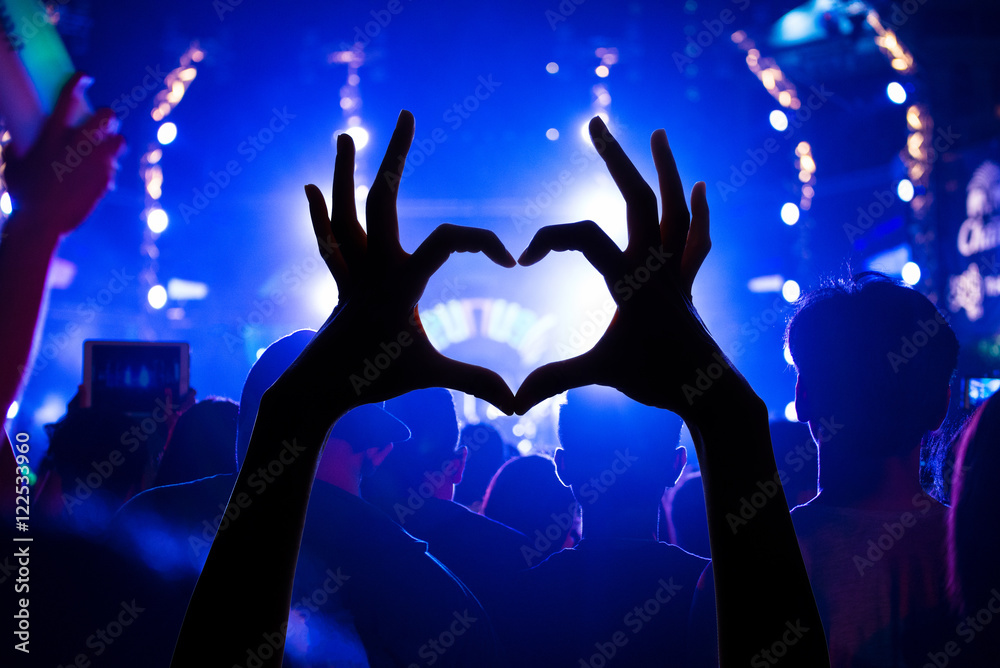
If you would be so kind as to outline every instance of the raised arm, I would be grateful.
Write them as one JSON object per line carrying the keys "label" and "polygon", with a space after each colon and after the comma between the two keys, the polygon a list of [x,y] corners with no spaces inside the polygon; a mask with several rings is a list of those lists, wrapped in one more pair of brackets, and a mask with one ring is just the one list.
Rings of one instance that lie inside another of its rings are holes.
{"label": "raised arm", "polygon": [[[239,515],[221,525],[191,601],[171,665],[245,665],[250,651],[266,666],[280,666],[295,566],[312,483],[327,431],[338,418],[357,405],[384,400],[417,388],[446,386],[474,394],[510,413],[514,397],[498,374],[445,358],[433,348],[420,327],[416,306],[430,276],[454,251],[484,252],[493,262],[510,267],[516,263],[492,232],[453,226],[440,226],[410,255],[399,246],[396,200],[398,185],[415,126],[411,113],[403,111],[367,199],[368,234],[358,222],[354,202],[354,144],[348,135],[338,137],[331,217],[319,188],[305,186],[319,249],[339,287],[339,305],[299,357],[263,397],[244,462],[230,502]],[[281,462],[283,471],[262,489],[255,472],[276,460]],[[377,379],[359,384],[366,361],[378,359],[384,368]],[[386,366],[380,360],[390,355],[394,359]],[[240,508],[236,501],[251,499]]]}
{"label": "raised arm", "polygon": [[[4,175],[16,209],[4,226],[0,248],[0,294],[4,295],[4,323],[0,330],[0,404],[4,413],[16,396],[28,365],[34,334],[42,312],[48,270],[61,238],[79,226],[89,215],[108,189],[112,187],[118,166],[116,160],[124,147],[124,140],[117,132],[118,123],[111,109],[100,109],[78,129],[67,125],[77,105],[82,104],[82,92],[92,81],[77,72],[63,88],[55,108],[29,152],[23,157],[7,157]],[[72,168],[65,164],[67,148],[83,145],[90,149],[81,163]]]}
{"label": "raised arm", "polygon": [[[777,474],[769,436],[766,407],[723,353],[704,326],[690,300],[691,284],[709,249],[709,215],[704,183],[697,183],[691,195],[691,213],[664,131],[654,132],[651,142],[662,202],[662,216],[658,217],[656,197],[599,117],[589,125],[592,139],[626,201],[629,242],[622,252],[592,220],[540,229],[518,261],[526,266],[537,262],[551,251],[580,250],[605,279],[618,308],[610,326],[591,351],[571,359],[547,365],[531,373],[517,393],[517,411],[522,413],[540,400],[577,386],[597,384],[613,387],[640,402],[677,412],[690,427],[702,469],[715,578],[721,666],[752,666],[777,641],[788,649],[788,666],[829,666],[825,638]],[[775,492],[751,520],[734,526],[731,522],[743,503],[761,493],[762,485]]]}

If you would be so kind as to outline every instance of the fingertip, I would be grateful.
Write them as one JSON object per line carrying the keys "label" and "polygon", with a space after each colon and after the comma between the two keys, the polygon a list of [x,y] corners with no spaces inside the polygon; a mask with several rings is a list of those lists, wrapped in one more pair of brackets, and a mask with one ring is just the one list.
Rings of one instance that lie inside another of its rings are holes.
{"label": "fingertip", "polygon": [[399,114],[397,121],[397,128],[404,128],[408,126],[412,126],[416,123],[413,114],[408,110],[402,109]]}
{"label": "fingertip", "polygon": [[348,133],[340,133],[337,138],[337,149],[338,153],[342,151],[348,151],[353,150],[354,146],[353,139]]}

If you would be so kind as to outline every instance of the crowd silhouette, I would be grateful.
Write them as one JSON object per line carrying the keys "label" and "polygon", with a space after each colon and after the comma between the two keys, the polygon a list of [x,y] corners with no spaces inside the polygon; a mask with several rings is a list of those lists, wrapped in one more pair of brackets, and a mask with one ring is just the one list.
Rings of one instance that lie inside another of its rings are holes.
{"label": "crowd silhouette", "polygon": [[[590,122],[590,138],[627,204],[628,247],[621,251],[593,220],[541,228],[517,260],[491,231],[442,224],[410,254],[400,246],[396,200],[415,119],[402,111],[367,199],[365,229],[357,220],[352,137],[338,136],[331,206],[316,185],[304,188],[319,253],[336,282],[340,301],[318,331],[295,331],[268,346],[247,376],[240,400],[164,396],[167,418],[142,440],[130,415],[74,402],[50,430],[48,454],[32,487],[36,523],[32,566],[47,574],[31,595],[51,604],[32,618],[37,665],[154,666],[772,666],[901,667],[994,666],[1000,656],[1000,577],[992,484],[999,470],[1000,403],[994,397],[979,408],[954,443],[948,500],[933,497],[921,485],[921,449],[946,419],[959,340],[929,298],[879,273],[845,276],[801,297],[785,333],[795,369],[797,425],[769,424],[767,408],[703,325],[690,290],[711,247],[705,183],[685,192],[664,130],[651,134],[658,198],[600,118]],[[615,317],[593,350],[534,370],[515,393],[495,371],[451,360],[432,347],[415,309],[430,276],[455,252],[481,253],[501,267],[528,266],[563,251],[578,251],[602,274],[617,305]],[[7,296],[0,387],[5,408],[27,379],[33,333],[43,312],[46,273],[58,241],[82,223],[113,181],[123,143],[110,109],[99,109],[81,129],[67,123],[87,81],[79,74],[68,83],[32,152],[6,166],[17,207],[0,242],[0,291]],[[461,424],[450,389],[479,397],[507,414],[522,414],[541,401],[565,393],[558,420],[559,449],[551,456],[519,456],[489,424]],[[101,140],[82,168],[57,182],[46,165],[83,131]],[[4,524],[13,532],[13,491],[27,483],[9,439],[2,451]],[[348,377],[387,346],[397,348],[392,363],[360,391]],[[613,286],[640,267],[650,279],[625,296]],[[700,468],[691,472],[680,439],[682,422],[689,431]],[[708,389],[691,389],[700,372],[713,378]]]}

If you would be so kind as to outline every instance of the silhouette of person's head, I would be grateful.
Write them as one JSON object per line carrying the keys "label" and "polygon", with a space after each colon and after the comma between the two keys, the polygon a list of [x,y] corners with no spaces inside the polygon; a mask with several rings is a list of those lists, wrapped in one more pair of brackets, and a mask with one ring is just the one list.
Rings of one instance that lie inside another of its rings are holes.
{"label": "silhouette of person's head", "polygon": [[498,431],[492,425],[484,423],[466,425],[462,430],[460,436],[460,447],[464,447],[468,452],[465,469],[461,482],[456,485],[454,500],[476,511],[480,509],[487,489],[492,478],[502,465],[511,457],[510,448],[503,440]]}
{"label": "silhouette of person's head", "polygon": [[214,475],[236,472],[235,448],[239,407],[235,402],[225,398],[212,397],[198,402],[179,417],[171,433],[156,479],[157,486],[186,482]]}
{"label": "silhouette of person's head", "polygon": [[957,363],[958,343],[954,332],[934,305],[922,294],[877,272],[867,272],[830,284],[803,296],[785,334],[798,375],[795,406],[800,421],[808,422],[814,439],[821,447],[821,475],[826,479],[880,474],[873,461],[911,457],[927,432],[937,429],[945,418],[950,396],[950,380]]}
{"label": "silhouette of person's head", "polygon": [[952,485],[952,504],[948,517],[949,547],[949,587],[952,597],[965,614],[973,614],[993,596],[1000,581],[1000,568],[998,558],[1000,551],[1000,517],[997,513],[996,482],[1000,477],[1000,396],[995,394],[976,410],[959,439]]}
{"label": "silhouette of person's head", "polygon": [[458,446],[459,434],[457,417],[451,393],[442,387],[414,391],[386,401],[385,410],[403,423],[410,429],[410,439],[396,443],[374,474],[365,478],[362,487],[362,496],[373,502],[394,502],[415,492],[422,498],[436,498],[452,500],[455,486],[462,478],[467,450]]}
{"label": "silhouette of person's head", "polygon": [[658,506],[665,488],[675,483],[686,465],[686,450],[678,445],[681,420],[671,412],[637,403],[613,389],[598,386],[589,386],[568,391],[566,404],[561,407],[559,417],[559,436],[561,447],[555,458],[560,479],[572,488],[584,511],[593,506],[612,507],[619,510],[642,508],[643,512]]}
{"label": "silhouette of person's head", "polygon": [[62,514],[78,530],[97,533],[103,530],[117,510],[132,496],[143,490],[143,481],[154,454],[159,452],[166,437],[164,428],[148,433],[139,428],[141,421],[119,411],[98,407],[74,408],[58,422],[46,427],[49,434],[49,448],[42,468],[54,470],[61,482]]}
{"label": "silhouette of person's head", "polygon": [[665,508],[669,530],[669,541],[690,553],[708,558],[711,554],[703,483],[700,472],[684,474],[675,487],[664,497],[667,501]]}
{"label": "silhouette of person's head", "polygon": [[[400,442],[409,437],[409,431],[400,421],[387,414],[381,402],[356,407],[340,418],[332,427],[315,477],[357,495],[361,477],[371,475],[391,450],[394,442]],[[288,368],[317,333],[311,330],[299,330],[277,340],[264,351],[250,370],[240,400],[236,443],[238,462],[242,467],[263,395]]]}
{"label": "silhouette of person's head", "polygon": [[298,356],[315,335],[313,330],[298,330],[279,339],[267,347],[251,368],[244,385],[240,399],[236,442],[237,464],[241,466],[246,454],[253,428],[263,395]]}
{"label": "silhouette of person's head", "polygon": [[484,500],[482,514],[489,518],[506,525],[528,536],[540,553],[530,565],[535,565],[551,554],[574,544],[579,524],[579,507],[569,489],[559,481],[552,458],[539,455],[531,455],[508,460],[498,471],[491,482]]}

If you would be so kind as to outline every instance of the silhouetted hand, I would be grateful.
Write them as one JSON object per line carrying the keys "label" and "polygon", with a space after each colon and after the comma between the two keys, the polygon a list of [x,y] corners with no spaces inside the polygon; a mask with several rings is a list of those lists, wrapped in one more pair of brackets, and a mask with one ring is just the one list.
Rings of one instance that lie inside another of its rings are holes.
{"label": "silhouetted hand", "polygon": [[551,251],[579,250],[602,275],[618,307],[608,329],[592,350],[570,359],[546,365],[530,373],[516,395],[516,412],[523,413],[541,400],[577,386],[596,384],[613,387],[642,403],[671,410],[686,418],[692,416],[692,398],[681,387],[695,380],[698,370],[725,359],[697,315],[690,299],[691,285],[711,246],[705,183],[696,184],[691,195],[692,217],[689,213],[683,188],[664,130],[657,130],[650,140],[664,209],[658,223],[656,196],[599,117],[590,122],[591,138],[627,203],[628,247],[622,252],[593,220],[547,227],[538,231],[518,261],[525,266],[537,263]]}
{"label": "silhouetted hand", "polygon": [[123,137],[117,134],[118,120],[110,109],[100,108],[79,128],[69,126],[69,119],[75,117],[78,106],[83,104],[82,91],[93,82],[78,71],[66,84],[61,92],[54,109],[28,153],[21,157],[8,156],[5,177],[18,211],[32,218],[32,225],[55,236],[61,236],[73,230],[87,218],[107,191],[113,188],[118,165],[117,159],[126,146]]}
{"label": "silhouetted hand", "polygon": [[300,367],[307,360],[338,371],[338,386],[331,397],[355,405],[384,400],[418,388],[450,387],[480,397],[509,414],[513,409],[513,394],[497,373],[447,358],[433,347],[421,327],[416,305],[431,275],[455,252],[482,252],[500,266],[512,267],[517,264],[492,231],[445,224],[435,229],[411,255],[400,246],[396,205],[399,180],[414,131],[414,118],[408,111],[402,111],[366,202],[367,235],[358,220],[355,205],[354,168],[355,147],[349,134],[338,137],[333,189],[332,218],[320,189],[313,185],[306,186],[313,226],[321,253],[339,288],[339,304],[297,363]]}

